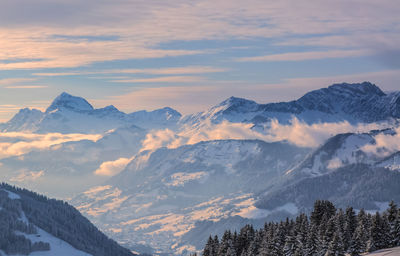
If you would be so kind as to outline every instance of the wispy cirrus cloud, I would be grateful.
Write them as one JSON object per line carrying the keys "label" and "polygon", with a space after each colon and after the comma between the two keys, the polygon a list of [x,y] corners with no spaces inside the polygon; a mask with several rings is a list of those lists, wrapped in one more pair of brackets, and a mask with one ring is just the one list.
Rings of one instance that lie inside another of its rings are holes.
{"label": "wispy cirrus cloud", "polygon": [[112,80],[112,82],[123,83],[187,83],[204,81],[206,79],[205,78],[198,76],[164,76],[160,77],[146,78],[128,79],[116,80]]}
{"label": "wispy cirrus cloud", "polygon": [[[3,25],[0,29],[0,59],[40,59],[36,61],[30,61],[0,64],[0,69],[46,68],[55,67],[74,67],[88,65],[95,62],[130,59],[155,58],[205,53],[205,49],[201,50],[175,49],[163,49],[160,44],[173,41],[215,40],[261,38],[273,38],[283,42],[285,37],[302,38],[306,43],[315,40],[316,35],[345,35],[348,41],[352,42],[354,49],[366,49],[366,42],[357,40],[359,36],[376,35],[368,41],[378,41],[386,36],[394,38],[399,31],[397,14],[400,8],[395,0],[374,1],[370,0],[364,1],[355,0],[347,1],[299,1],[295,3],[288,1],[271,1],[251,0],[246,6],[240,1],[204,0],[193,3],[179,0],[165,2],[156,0],[149,1],[135,0],[130,1],[116,0],[111,4],[105,1],[60,1],[56,3],[42,0],[33,5],[31,1],[23,0],[17,2],[7,1],[1,4],[0,20]],[[52,12],[43,12],[50,9]],[[378,50],[377,46],[371,48]],[[30,11],[26,14],[25,9]]]}
{"label": "wispy cirrus cloud", "polygon": [[34,78],[8,78],[4,79],[0,79],[0,85],[5,85],[9,86],[15,84],[29,82],[35,81],[38,79]]}
{"label": "wispy cirrus cloud", "polygon": [[32,89],[47,88],[47,86],[46,85],[28,84],[25,83],[29,83],[34,82],[38,80],[37,78],[7,78],[5,79],[0,79],[0,86],[7,89]]}
{"label": "wispy cirrus cloud", "polygon": [[16,85],[12,86],[6,86],[3,88],[10,89],[39,89],[46,88],[49,86],[43,85]]}
{"label": "wispy cirrus cloud", "polygon": [[141,69],[110,69],[95,71],[68,72],[60,72],[34,73],[31,75],[38,76],[48,77],[59,76],[71,76],[83,75],[106,74],[138,74],[161,75],[172,75],[195,74],[201,74],[212,73],[225,72],[229,70],[225,68],[214,67],[208,66],[185,66],[183,67],[173,67],[163,68]]}
{"label": "wispy cirrus cloud", "polygon": [[369,51],[363,50],[333,50],[329,51],[323,51],[301,52],[292,52],[288,53],[276,54],[262,56],[248,57],[244,57],[236,59],[236,61],[243,62],[260,62],[295,61],[314,60],[323,59],[336,58],[357,57],[364,56],[368,55]]}

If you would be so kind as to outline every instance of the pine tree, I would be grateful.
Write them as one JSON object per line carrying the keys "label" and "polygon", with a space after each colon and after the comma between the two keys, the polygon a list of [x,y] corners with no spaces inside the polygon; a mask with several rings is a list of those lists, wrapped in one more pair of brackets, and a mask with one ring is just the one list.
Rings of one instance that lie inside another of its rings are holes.
{"label": "pine tree", "polygon": [[345,251],[349,252],[349,247],[352,245],[355,231],[357,227],[357,220],[356,215],[352,207],[348,207],[346,210],[345,217],[345,223],[343,232],[344,240]]}
{"label": "pine tree", "polygon": [[277,224],[276,230],[274,234],[272,245],[272,251],[273,255],[280,256],[282,255],[283,256],[283,249],[285,242],[285,228],[283,223],[281,222],[278,226]]}
{"label": "pine tree", "polygon": [[358,225],[353,235],[352,241],[348,249],[348,253],[352,256],[357,256],[361,254],[359,253],[365,252],[366,248],[366,246],[367,234],[366,236],[367,231],[364,227],[363,225]]}
{"label": "pine tree", "polygon": [[335,232],[333,239],[329,244],[328,250],[326,251],[325,256],[343,256],[345,255],[343,242],[341,238],[342,234],[338,233],[340,232]]}
{"label": "pine tree", "polygon": [[229,230],[225,232],[221,240],[219,245],[218,254],[216,255],[223,256],[227,255],[229,247],[230,248],[231,248],[230,254],[234,248],[233,249],[233,244],[231,230],[230,232]]}
{"label": "pine tree", "polygon": [[317,254],[319,250],[318,231],[318,230],[317,226],[313,225],[311,225],[307,235],[307,239],[305,248],[304,253],[305,256],[312,256]]}
{"label": "pine tree", "polygon": [[393,237],[392,244],[395,246],[400,246],[400,210],[399,208],[397,215],[394,226],[394,230],[392,236]]}
{"label": "pine tree", "polygon": [[273,255],[274,245],[274,225],[269,225],[265,231],[265,233],[262,240],[261,245],[259,249],[259,255],[262,256],[266,256]]}
{"label": "pine tree", "polygon": [[392,201],[391,201],[389,205],[389,207],[387,211],[387,218],[389,225],[390,231],[389,233],[390,237],[389,246],[392,247],[397,246],[397,245],[399,242],[400,238],[398,235],[397,231],[399,228],[399,222],[398,213],[399,211],[396,204]]}
{"label": "pine tree", "polygon": [[285,242],[284,246],[283,251],[284,256],[294,256],[296,249],[296,239],[293,233],[293,230],[290,230],[288,234],[286,235]]}
{"label": "pine tree", "polygon": [[381,249],[382,235],[381,223],[382,221],[381,216],[379,212],[376,212],[372,219],[371,225],[369,229],[369,239],[367,243],[367,250],[368,252],[372,252],[376,250]]}
{"label": "pine tree", "polygon": [[237,254],[240,255],[244,252],[247,253],[248,248],[250,244],[250,242],[254,240],[255,232],[253,226],[249,225],[246,225],[241,229],[236,242],[235,247],[238,248]]}
{"label": "pine tree", "polygon": [[219,247],[219,239],[217,235],[215,235],[213,240],[212,253],[211,255],[213,256],[217,256],[218,255]]}
{"label": "pine tree", "polygon": [[214,250],[213,245],[214,247],[214,241],[211,235],[210,235],[206,244],[204,248],[203,253],[202,255],[205,256],[213,256],[213,252]]}
{"label": "pine tree", "polygon": [[302,255],[303,253],[303,251],[306,245],[307,237],[308,225],[309,225],[307,216],[304,214],[299,214],[301,215],[297,218],[296,219],[295,227],[296,239],[296,248],[300,248],[302,251]]}
{"label": "pine tree", "polygon": [[314,205],[314,208],[311,214],[310,219],[311,222],[316,225],[319,226],[323,220],[328,220],[335,214],[336,210],[335,206],[330,202],[325,200],[317,200]]}
{"label": "pine tree", "polygon": [[256,231],[255,234],[253,241],[251,241],[247,250],[246,255],[249,256],[258,255],[259,250],[262,239],[261,233],[260,231]]}
{"label": "pine tree", "polygon": [[330,244],[333,240],[336,229],[336,226],[335,219],[333,216],[327,223],[326,225],[325,232],[322,236],[322,241],[320,249],[320,253],[321,255],[325,255],[329,248]]}

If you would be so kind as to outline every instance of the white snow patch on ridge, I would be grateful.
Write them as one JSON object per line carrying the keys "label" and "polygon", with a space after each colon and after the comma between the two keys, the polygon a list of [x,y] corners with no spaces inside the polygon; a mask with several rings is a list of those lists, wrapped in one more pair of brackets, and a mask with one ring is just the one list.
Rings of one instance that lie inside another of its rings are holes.
{"label": "white snow patch on ridge", "polygon": [[174,187],[178,186],[182,186],[186,183],[195,180],[204,180],[209,176],[208,173],[204,172],[197,172],[191,173],[177,172],[179,173],[175,173],[170,177],[171,179],[172,180],[167,183],[168,186],[174,186]]}
{"label": "white snow patch on ridge", "polygon": [[22,198],[17,194],[7,190],[4,189],[2,190],[8,193],[8,197],[13,200],[20,199]]}
{"label": "white snow patch on ridge", "polygon": [[247,208],[241,209],[241,211],[237,214],[240,216],[244,218],[253,219],[258,219],[268,217],[271,213],[285,211],[293,215],[298,213],[298,209],[296,205],[293,203],[286,203],[286,204],[276,208],[272,210],[260,209],[256,207],[252,204]]}

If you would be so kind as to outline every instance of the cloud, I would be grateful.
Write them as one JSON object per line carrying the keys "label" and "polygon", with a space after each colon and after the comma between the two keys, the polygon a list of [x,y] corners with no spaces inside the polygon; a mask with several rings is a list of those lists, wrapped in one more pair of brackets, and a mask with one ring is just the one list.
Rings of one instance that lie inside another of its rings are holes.
{"label": "cloud", "polygon": [[26,182],[33,182],[40,178],[45,174],[44,170],[37,171],[33,171],[21,170],[17,176],[11,178],[10,181],[15,182],[21,182],[19,183]]}
{"label": "cloud", "polygon": [[7,78],[5,79],[0,79],[0,85],[11,85],[21,83],[27,82],[31,82],[37,80],[36,78]]}
{"label": "cloud", "polygon": [[13,86],[7,86],[3,88],[10,89],[37,89],[46,88],[49,86],[41,85],[17,85]]}
{"label": "cloud", "polygon": [[123,170],[126,166],[132,159],[133,158],[120,158],[114,161],[107,161],[102,163],[98,169],[93,172],[97,175],[104,176],[113,176],[117,174]]}
{"label": "cloud", "polygon": [[379,134],[375,136],[374,135],[375,143],[376,144],[368,144],[361,148],[363,151],[368,153],[382,157],[388,156],[389,155],[395,152],[400,151],[400,127],[395,128],[395,134]]}
{"label": "cloud", "polygon": [[[379,50],[380,40],[391,37],[394,45],[398,44],[398,13],[400,8],[396,0],[385,0],[377,2],[372,0],[328,1],[313,0],[309,1],[273,1],[251,0],[245,5],[240,0],[204,0],[190,3],[180,0],[170,1],[150,0],[146,1],[140,0],[127,1],[123,0],[110,1],[85,1],[69,0],[53,1],[43,0],[35,1],[22,0],[18,1],[2,1],[0,9],[0,59],[9,61],[0,65],[0,69],[14,69],[68,67],[82,66],[101,61],[166,57],[206,53],[205,49],[198,51],[180,49],[170,50],[162,48],[163,43],[174,41],[223,40],[261,38],[272,38],[277,41],[299,39],[311,44],[318,37],[329,35],[345,36],[351,43],[352,50],[368,48],[365,41],[374,42],[373,50]],[[358,40],[362,37],[369,37],[368,40]],[[20,59],[28,61],[9,62]]]}
{"label": "cloud", "polygon": [[167,75],[190,74],[198,74],[211,73],[224,72],[228,69],[206,66],[187,66],[185,67],[173,67],[165,68],[143,69],[109,69],[97,71],[92,71],[86,72],[88,71],[74,72],[64,72],[42,73],[33,73],[33,75],[38,76],[50,77],[55,76],[75,76],[82,75],[105,74],[139,74],[162,75]]}
{"label": "cloud", "polygon": [[278,54],[269,55],[263,56],[249,57],[245,57],[237,59],[237,61],[244,62],[256,62],[291,61],[295,61],[314,60],[332,58],[358,57],[368,55],[370,52],[363,50],[330,50],[328,51],[323,51],[301,52],[294,52]]}
{"label": "cloud", "polygon": [[170,146],[170,148],[173,143],[176,144],[179,140],[179,145],[181,145],[180,140],[181,140],[181,136],[177,134],[173,131],[169,129],[165,129],[163,130],[158,130],[149,132],[146,136],[142,143],[142,151],[147,150],[154,150],[161,147]]}
{"label": "cloud", "polygon": [[51,146],[71,141],[89,140],[96,141],[102,137],[101,135],[93,134],[62,134],[56,133],[40,134],[36,134],[16,132],[10,132],[6,133],[0,133],[0,159],[3,158],[13,156],[18,156],[29,152],[35,150],[42,150],[50,148]]}
{"label": "cloud", "polygon": [[197,82],[205,80],[205,78],[197,76],[165,76],[161,77],[149,78],[133,79],[113,80],[112,81],[112,82],[123,83],[184,83]]}
{"label": "cloud", "polygon": [[276,120],[272,120],[268,127],[262,132],[252,129],[253,124],[239,123],[232,123],[225,121],[219,124],[214,124],[207,122],[196,128],[188,127],[177,133],[176,134],[169,129],[150,132],[143,142],[143,146],[142,150],[153,150],[162,147],[174,148],[188,144],[194,144],[202,141],[234,139],[256,139],[269,142],[286,141],[300,147],[316,147],[322,144],[329,138],[336,134],[350,132],[367,132],[371,130],[390,127],[391,124],[386,123],[376,124],[366,124],[352,125],[348,122],[308,124],[293,118],[289,124],[281,124]]}
{"label": "cloud", "polygon": [[189,66],[185,67],[172,67],[168,68],[148,69],[131,69],[113,70],[109,70],[105,72],[122,73],[143,74],[164,75],[185,74],[197,74],[212,73],[223,72],[227,71],[227,69],[207,66]]}

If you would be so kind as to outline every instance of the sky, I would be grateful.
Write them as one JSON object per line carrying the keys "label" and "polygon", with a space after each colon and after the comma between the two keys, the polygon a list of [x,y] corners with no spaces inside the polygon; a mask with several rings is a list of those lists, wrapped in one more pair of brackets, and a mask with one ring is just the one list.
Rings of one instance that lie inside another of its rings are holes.
{"label": "sky", "polygon": [[261,103],[294,100],[310,90],[328,86],[334,83],[371,81],[385,91],[399,90],[400,80],[400,5],[397,0],[283,0],[279,1],[263,0],[168,0],[0,0],[0,121],[5,121],[12,117],[20,108],[27,107],[44,110],[59,93],[64,92],[84,97],[96,107],[103,107],[111,104],[123,111],[128,112],[145,109],[150,110],[170,106],[185,114],[201,111],[231,96],[248,98]]}

